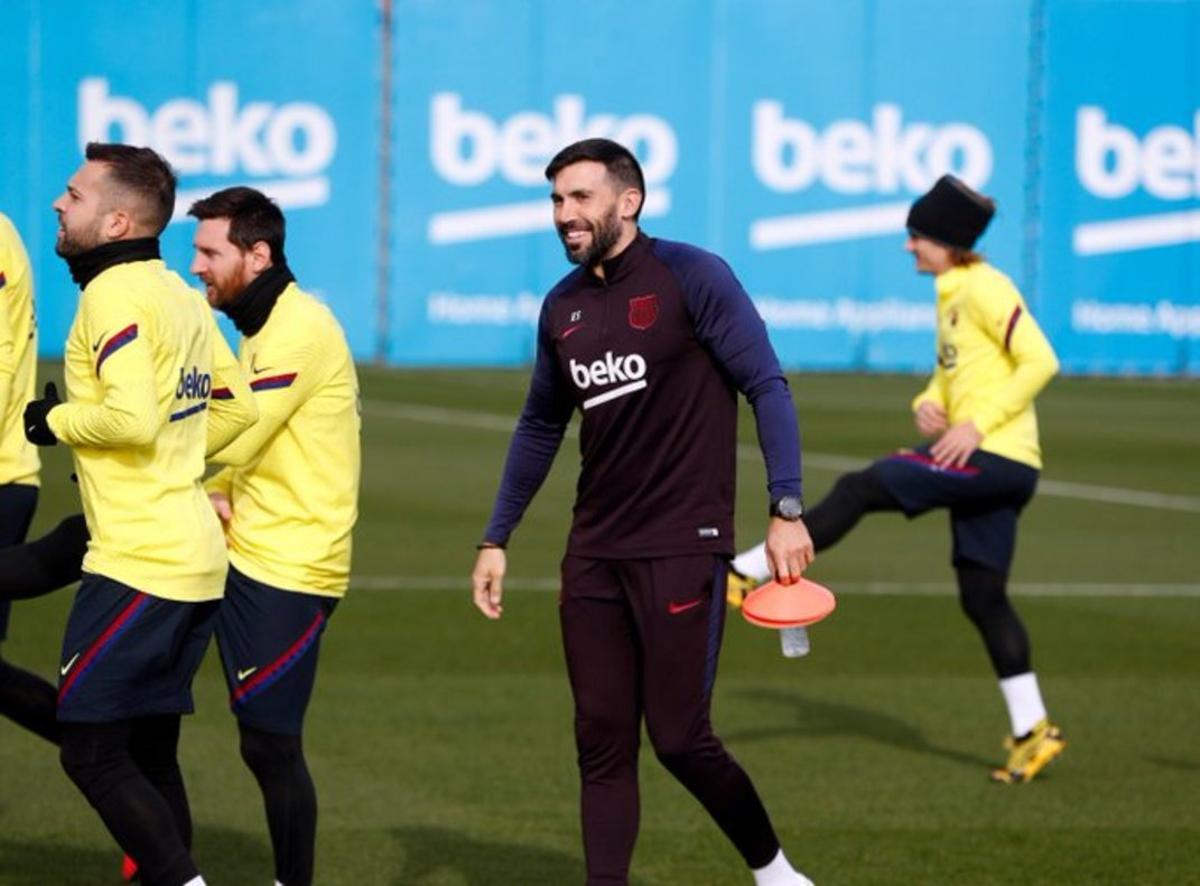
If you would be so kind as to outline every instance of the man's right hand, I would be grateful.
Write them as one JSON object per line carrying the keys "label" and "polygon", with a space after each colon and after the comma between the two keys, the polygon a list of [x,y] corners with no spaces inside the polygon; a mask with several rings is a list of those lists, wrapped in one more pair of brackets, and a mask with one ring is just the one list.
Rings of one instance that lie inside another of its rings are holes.
{"label": "man's right hand", "polygon": [[922,436],[929,438],[938,436],[946,431],[948,427],[948,420],[945,410],[938,404],[928,400],[920,403],[914,414],[914,418],[917,429]]}
{"label": "man's right hand", "polygon": [[232,518],[232,508],[230,500],[224,493],[217,492],[209,493],[210,501],[217,515],[223,524],[227,524]]}
{"label": "man's right hand", "polygon": [[474,603],[487,618],[495,620],[502,616],[502,584],[506,569],[506,554],[503,548],[496,547],[483,547],[478,553],[472,577]]}

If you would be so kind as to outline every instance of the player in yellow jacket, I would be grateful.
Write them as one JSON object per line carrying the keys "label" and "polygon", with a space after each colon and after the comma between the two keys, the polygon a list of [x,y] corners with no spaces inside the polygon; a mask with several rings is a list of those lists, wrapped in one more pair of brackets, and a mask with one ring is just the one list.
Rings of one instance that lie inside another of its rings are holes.
{"label": "player in yellow jacket", "polygon": [[[900,511],[910,518],[937,507],[950,510],[954,561],[962,608],[981,634],[1008,709],[1012,729],[1007,763],[991,773],[994,780],[1005,783],[1029,781],[1066,746],[1059,728],[1050,722],[1031,662],[1029,638],[1007,595],[1007,578],[1014,550],[1018,517],[1034,493],[1042,462],[1033,399],[1059,369],[1055,354],[1012,281],[972,250],[994,214],[994,203],[951,176],[945,176],[909,210],[907,250],[914,256],[918,272],[934,275],[937,298],[937,356],[932,378],[912,404],[917,431],[933,443],[894,453],[863,470],[841,476],[828,496],[804,515],[817,551],[832,546],[869,511]],[[766,577],[765,556],[755,548],[734,559],[729,601],[737,605],[746,586]]]}
{"label": "player in yellow jacket", "polygon": [[205,282],[209,303],[228,315],[242,335],[238,355],[261,414],[258,423],[212,457],[225,467],[205,484],[225,525],[231,567],[216,630],[233,710],[239,725],[241,755],[261,787],[274,854],[276,882],[285,886],[308,886],[312,881],[318,799],[302,751],[302,723],[314,685],[320,636],[349,584],[352,530],[356,520],[360,469],[358,390],[355,368],[341,328],[328,308],[298,287],[284,257],[285,219],[277,206],[257,190],[236,186],[194,203],[189,212],[198,219],[192,271]]}
{"label": "player in yellow jacket", "polygon": [[[157,239],[174,209],[175,177],[168,164],[151,149],[94,143],[54,206],[60,222],[56,247],[83,292],[64,352],[68,402],[60,402],[53,385],[24,409],[25,436],[37,445],[71,445],[90,539],[64,639],[58,698],[62,764],[125,851],[137,859],[145,883],[203,884],[190,854],[191,819],[176,756],[181,714],[192,712],[191,682],[207,645],[224,585],[227,562],[220,523],[213,515],[201,483],[207,450],[223,446],[256,418],[253,401],[203,299],[161,261]],[[213,400],[215,390],[229,390],[230,396]]]}
{"label": "player in yellow jacket", "polygon": [[[23,407],[35,394],[37,335],[33,277],[28,256],[17,230],[8,217],[0,213],[0,547],[19,545],[25,538],[38,501],[40,460],[36,448],[25,439],[22,424]],[[51,742],[58,742],[59,729],[54,716],[56,692],[53,686],[38,676],[0,659],[0,713]],[[6,639],[11,605],[9,600],[0,601],[0,641]]]}

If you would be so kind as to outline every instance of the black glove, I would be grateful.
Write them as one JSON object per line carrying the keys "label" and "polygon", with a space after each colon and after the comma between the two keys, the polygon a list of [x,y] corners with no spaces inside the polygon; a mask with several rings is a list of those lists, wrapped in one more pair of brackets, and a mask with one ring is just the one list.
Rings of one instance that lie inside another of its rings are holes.
{"label": "black glove", "polygon": [[40,446],[51,446],[57,444],[57,439],[48,424],[47,419],[49,412],[61,402],[54,382],[48,382],[45,387],[43,398],[39,400],[29,401],[24,411],[24,426],[26,439],[33,444]]}

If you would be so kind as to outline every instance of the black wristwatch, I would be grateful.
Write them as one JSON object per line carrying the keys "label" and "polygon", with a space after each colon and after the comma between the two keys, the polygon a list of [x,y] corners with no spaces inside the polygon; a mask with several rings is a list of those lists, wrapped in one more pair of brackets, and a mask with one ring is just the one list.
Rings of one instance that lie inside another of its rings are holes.
{"label": "black wristwatch", "polygon": [[785,495],[771,502],[769,512],[770,516],[790,521],[797,521],[803,516],[803,503],[801,497],[797,495]]}

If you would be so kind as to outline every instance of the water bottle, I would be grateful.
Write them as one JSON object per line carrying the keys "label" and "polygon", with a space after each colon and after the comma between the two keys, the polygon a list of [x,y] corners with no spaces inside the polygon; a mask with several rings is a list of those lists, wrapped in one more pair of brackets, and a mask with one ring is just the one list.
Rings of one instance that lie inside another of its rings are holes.
{"label": "water bottle", "polygon": [[782,652],[785,657],[796,658],[806,656],[810,650],[810,642],[805,626],[780,629],[780,636]]}

